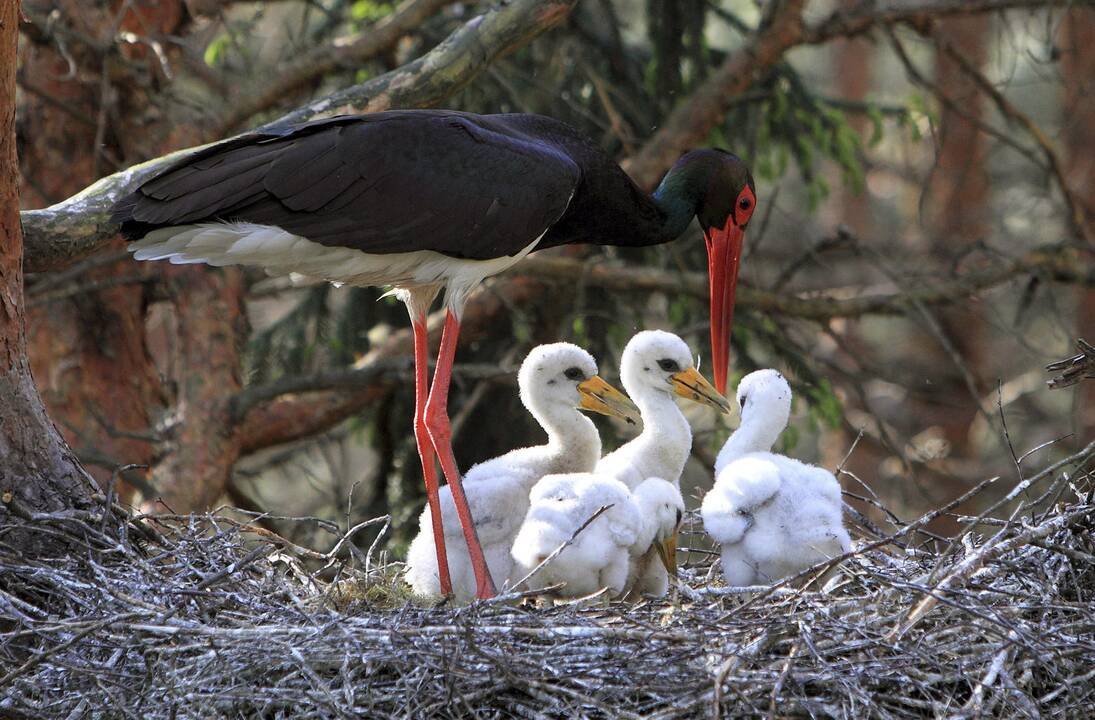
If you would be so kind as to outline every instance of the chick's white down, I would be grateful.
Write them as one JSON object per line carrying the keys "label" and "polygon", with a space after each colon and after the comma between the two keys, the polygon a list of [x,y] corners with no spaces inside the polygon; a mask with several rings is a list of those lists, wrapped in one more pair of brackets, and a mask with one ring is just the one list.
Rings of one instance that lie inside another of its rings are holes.
{"label": "chick's white down", "polygon": [[629,566],[628,592],[637,596],[662,597],[668,592],[669,578],[667,569],[657,553],[656,545],[674,537],[674,551],[675,539],[685,508],[684,500],[678,486],[658,478],[648,478],[633,491],[633,499],[643,520],[641,532],[637,541],[630,549],[631,560]]}
{"label": "chick's white down", "polygon": [[[513,556],[521,573],[527,574],[573,537],[573,541],[528,581],[533,590],[564,583],[555,593],[565,597],[584,596],[606,587],[612,596],[622,595],[638,583],[637,564],[654,542],[675,534],[684,507],[679,492],[671,483],[655,478],[645,481],[633,492],[616,479],[584,473],[549,475],[536,484],[531,494],[531,506],[513,545]],[[608,508],[595,518],[575,538],[575,533],[603,507]]]}
{"label": "chick's white down", "polygon": [[[549,441],[543,445],[517,449],[472,467],[463,478],[465,492],[491,574],[499,588],[513,580],[513,560],[510,549],[529,505],[529,491],[540,478],[549,473],[589,471],[594,467],[600,455],[601,445],[599,434],[593,422],[578,410],[581,400],[578,385],[597,374],[597,364],[586,351],[565,342],[535,347],[523,362],[518,376],[521,401],[547,433]],[[440,502],[454,596],[459,600],[469,600],[475,596],[475,579],[449,486],[440,488]],[[420,530],[408,549],[406,579],[418,595],[440,596],[440,587],[430,508],[426,505],[420,517]]]}
{"label": "chick's white down", "polygon": [[831,472],[770,451],[789,421],[792,389],[776,370],[759,370],[743,378],[738,388],[738,400],[742,409],[742,424],[730,437],[717,457],[715,486],[703,499],[701,511],[706,532],[722,546],[722,567],[727,584],[738,586],[771,583],[850,550],[852,542],[842,523],[841,487]]}

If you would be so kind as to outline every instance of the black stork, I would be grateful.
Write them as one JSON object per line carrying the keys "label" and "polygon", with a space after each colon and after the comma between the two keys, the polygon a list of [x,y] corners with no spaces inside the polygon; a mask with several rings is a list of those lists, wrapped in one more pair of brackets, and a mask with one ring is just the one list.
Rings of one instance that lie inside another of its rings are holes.
{"label": "black stork", "polygon": [[[433,516],[442,593],[451,591],[439,511],[435,451],[452,492],[476,574],[478,597],[491,597],[495,592],[468,509],[451,447],[447,397],[462,312],[468,295],[483,279],[509,268],[531,251],[567,244],[649,246],[677,239],[696,216],[704,231],[709,259],[711,340],[716,387],[724,393],[738,267],[745,227],[756,207],[755,185],[746,166],[734,154],[708,149],[688,152],[670,169],[653,195],[646,195],[590,138],[558,120],[531,114],[480,115],[444,110],[409,110],[337,117],[253,132],[201,149],[164,170],[117,203],[113,213],[137,260],[169,259],[172,263],[256,264],[275,274],[295,274],[361,286],[391,286],[407,306],[414,329],[416,380],[415,434]],[[443,287],[447,311],[432,387],[428,390],[426,312]]]}

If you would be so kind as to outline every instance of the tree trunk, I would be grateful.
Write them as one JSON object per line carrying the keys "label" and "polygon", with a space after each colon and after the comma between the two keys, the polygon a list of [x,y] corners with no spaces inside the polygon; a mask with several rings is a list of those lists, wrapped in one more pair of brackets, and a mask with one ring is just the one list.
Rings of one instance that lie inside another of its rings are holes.
{"label": "tree trunk", "polygon": [[[932,255],[944,268],[966,248],[985,237],[988,231],[989,189],[986,161],[987,147],[985,135],[974,121],[983,116],[984,99],[974,83],[942,49],[936,55],[935,80],[942,94],[965,112],[961,115],[945,104],[941,111],[936,164],[931,178],[929,223]],[[963,361],[965,368],[960,368],[934,337],[926,339],[927,346],[935,348],[933,364],[941,376],[936,392],[938,398],[954,398],[952,405],[934,404],[923,418],[925,426],[940,426],[954,454],[960,456],[968,452],[970,424],[978,412],[978,400],[971,396],[966,371],[979,396],[987,391],[982,378],[996,376],[985,364],[991,354],[987,352],[983,318],[977,303],[959,303],[938,313],[941,328]],[[937,36],[952,45],[978,69],[985,64],[991,17],[981,16],[947,19],[937,28]]]}
{"label": "tree trunk", "polygon": [[223,495],[228,485],[233,467],[240,454],[240,437],[231,415],[230,400],[241,388],[241,353],[247,330],[243,278],[237,269],[183,267],[168,267],[165,272],[168,291],[173,303],[176,323],[178,382],[176,413],[178,421],[172,432],[174,446],[155,470],[154,483],[164,504],[173,511],[185,512],[207,509]]}
{"label": "tree trunk", "polygon": [[[1064,36],[1061,45],[1063,60],[1063,85],[1065,93],[1063,111],[1066,174],[1070,187],[1079,189],[1080,198],[1087,211],[1084,220],[1090,227],[1095,221],[1092,211],[1095,206],[1095,155],[1091,152],[1095,144],[1095,11],[1088,8],[1076,8],[1069,11],[1063,27]],[[1078,389],[1076,427],[1077,439],[1081,441],[1095,434],[1095,382],[1085,382]],[[1081,289],[1078,293],[1077,334],[1090,342],[1095,342],[1095,290]]]}
{"label": "tree trunk", "polygon": [[[167,403],[146,345],[144,287],[135,281],[27,308],[29,358],[45,404],[71,446],[76,448],[101,486],[109,482],[117,466],[132,464],[151,465],[157,449],[146,436]],[[76,40],[61,46],[53,42],[25,43],[21,55],[21,81],[37,90],[23,95],[21,116],[28,119],[22,133],[25,148],[20,165],[29,190],[23,197],[24,208],[45,206],[72,195],[105,173],[146,155],[145,139],[154,134],[146,119],[159,61],[141,45],[121,46],[128,62],[119,64],[113,54]],[[105,47],[112,45],[119,29],[140,34],[175,34],[183,17],[181,0],[162,0],[145,8],[122,3],[89,3],[84,0],[59,0],[58,22]],[[108,282],[137,275],[156,276],[157,267],[139,266],[127,259],[81,272],[80,281]],[[125,246],[117,237],[101,253],[114,254]],[[123,500],[130,497],[133,485],[123,482],[118,489]],[[55,104],[60,99],[72,112],[61,112]],[[123,481],[140,477],[134,471],[120,476]]]}
{"label": "tree trunk", "polygon": [[[22,235],[19,215],[18,170],[14,128],[16,50],[19,15],[18,2],[0,2],[0,522],[12,511],[50,511],[88,505],[91,482],[50,421],[33,382],[26,354],[25,320],[22,305]],[[27,544],[26,550],[34,552],[42,548],[18,534],[7,534],[5,542]]]}
{"label": "tree trunk", "polygon": [[[864,101],[872,85],[874,48],[868,37],[859,36],[838,40],[834,44],[834,69],[839,96],[847,100]],[[866,188],[857,193],[853,188],[843,185],[840,196],[841,222],[853,230],[858,237],[872,237],[870,198]],[[865,145],[870,135],[870,127],[864,114],[849,114],[849,123],[856,131]],[[843,7],[851,9],[858,4],[858,0],[843,0]]]}

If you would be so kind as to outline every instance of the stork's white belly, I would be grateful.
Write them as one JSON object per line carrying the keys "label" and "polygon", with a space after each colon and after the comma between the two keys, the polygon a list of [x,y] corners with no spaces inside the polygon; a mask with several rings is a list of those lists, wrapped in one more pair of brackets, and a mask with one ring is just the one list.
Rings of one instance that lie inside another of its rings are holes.
{"label": "stork's white belly", "polygon": [[174,264],[203,263],[215,266],[243,264],[261,266],[272,275],[300,275],[341,284],[361,286],[393,286],[403,288],[446,285],[450,291],[465,292],[485,278],[506,270],[527,255],[539,241],[539,237],[514,255],[484,260],[459,259],[428,250],[399,253],[375,254],[344,247],[329,247],[292,234],[278,227],[246,223],[204,223],[156,229],[128,246],[137,260],[168,260]]}

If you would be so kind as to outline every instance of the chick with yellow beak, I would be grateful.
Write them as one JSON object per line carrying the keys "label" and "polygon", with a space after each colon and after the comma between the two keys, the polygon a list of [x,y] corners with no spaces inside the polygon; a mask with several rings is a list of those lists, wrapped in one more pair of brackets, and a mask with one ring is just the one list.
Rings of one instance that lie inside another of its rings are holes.
{"label": "chick with yellow beak", "polygon": [[[529,505],[529,491],[540,478],[551,473],[589,472],[600,458],[601,444],[597,426],[579,410],[587,410],[620,418],[630,424],[638,423],[638,409],[628,398],[599,377],[596,362],[586,351],[567,342],[535,347],[524,360],[517,376],[521,401],[548,436],[546,444],[516,449],[472,467],[463,478],[465,494],[489,571],[499,590],[512,579],[513,561],[509,551]],[[408,550],[406,578],[418,595],[432,597],[446,595],[448,587],[458,601],[471,600],[477,591],[476,574],[462,537],[462,529],[449,486],[440,488],[438,511],[427,505],[420,518],[420,531]],[[434,543],[435,537],[444,534],[445,544]]]}
{"label": "chick with yellow beak", "polygon": [[613,477],[634,491],[640,483],[651,477],[661,478],[677,486],[691,450],[692,435],[689,423],[675,401],[677,397],[711,407],[721,413],[733,415],[736,406],[726,399],[696,370],[690,348],[682,339],[671,333],[656,330],[637,333],[626,345],[622,354],[620,374],[624,389],[640,409],[643,429],[637,437],[600,460],[595,472]]}
{"label": "chick with yellow beak", "polygon": [[600,461],[594,473],[619,479],[635,492],[652,478],[660,479],[672,487],[672,493],[657,485],[654,498],[645,503],[646,522],[657,529],[633,568],[629,583],[630,593],[661,597],[668,590],[668,577],[676,574],[676,547],[678,522],[673,522],[677,510],[684,511],[684,505],[680,490],[680,479],[691,451],[692,435],[689,423],[677,403],[677,397],[713,408],[720,414],[736,415],[736,406],[719,393],[695,368],[692,351],[680,337],[664,331],[645,331],[636,334],[626,345],[621,357],[621,381],[628,394],[640,409],[643,425],[640,435]]}

